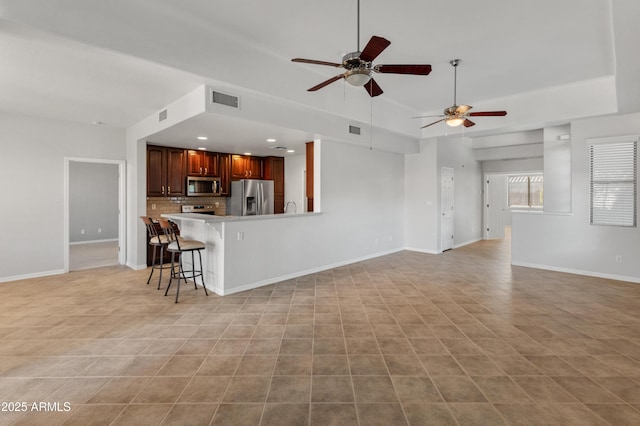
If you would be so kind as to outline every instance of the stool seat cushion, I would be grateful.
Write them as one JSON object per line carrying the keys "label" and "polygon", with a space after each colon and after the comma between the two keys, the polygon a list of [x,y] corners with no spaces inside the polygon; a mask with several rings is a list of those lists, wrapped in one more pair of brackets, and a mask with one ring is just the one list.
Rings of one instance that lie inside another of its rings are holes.
{"label": "stool seat cushion", "polygon": [[182,238],[179,242],[179,247],[175,241],[170,243],[167,248],[170,251],[185,251],[205,249],[205,245],[203,242],[195,240],[182,240]]}
{"label": "stool seat cushion", "polygon": [[[150,238],[149,243],[150,244],[156,245],[167,244],[169,241],[166,235],[160,235]],[[181,243],[182,245],[183,238],[179,236],[177,236]]]}

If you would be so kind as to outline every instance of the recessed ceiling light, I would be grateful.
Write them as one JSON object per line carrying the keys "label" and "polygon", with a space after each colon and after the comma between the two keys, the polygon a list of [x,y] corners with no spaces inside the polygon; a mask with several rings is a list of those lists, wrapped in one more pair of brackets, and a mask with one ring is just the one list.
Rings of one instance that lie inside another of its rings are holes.
{"label": "recessed ceiling light", "polygon": [[208,140],[208,137],[204,136],[198,136],[197,139],[200,140]]}
{"label": "recessed ceiling light", "polygon": [[205,147],[199,147],[196,149],[204,151],[208,149]]}
{"label": "recessed ceiling light", "polygon": [[276,142],[276,139],[272,138],[268,138],[270,139],[266,139],[266,141],[271,143]]}
{"label": "recessed ceiling light", "polygon": [[290,149],[286,151],[289,153],[293,153],[296,151],[292,149]]}
{"label": "recessed ceiling light", "polygon": [[244,155],[251,155],[251,152],[245,152]]}

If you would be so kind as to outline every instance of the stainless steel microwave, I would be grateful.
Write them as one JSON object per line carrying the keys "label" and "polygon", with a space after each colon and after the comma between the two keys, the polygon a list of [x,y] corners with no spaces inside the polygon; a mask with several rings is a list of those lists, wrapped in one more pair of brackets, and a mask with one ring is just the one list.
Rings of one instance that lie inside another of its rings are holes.
{"label": "stainless steel microwave", "polygon": [[220,178],[211,177],[189,176],[187,178],[187,196],[219,196],[221,192],[221,185]]}

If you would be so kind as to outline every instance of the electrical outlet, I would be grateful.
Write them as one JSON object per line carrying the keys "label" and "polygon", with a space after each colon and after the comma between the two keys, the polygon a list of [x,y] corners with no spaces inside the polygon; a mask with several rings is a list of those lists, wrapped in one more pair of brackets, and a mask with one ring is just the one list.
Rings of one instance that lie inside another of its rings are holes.
{"label": "electrical outlet", "polygon": [[214,204],[216,208],[220,206],[220,203],[219,202],[215,202]]}
{"label": "electrical outlet", "polygon": [[154,203],[151,204],[151,209],[154,210],[156,209],[156,204]]}
{"label": "electrical outlet", "polygon": [[80,232],[81,235],[84,235],[85,234],[85,230],[83,229],[81,229]]}
{"label": "electrical outlet", "polygon": [[616,263],[623,263],[623,256],[618,254],[618,255],[615,256],[615,259]]}
{"label": "electrical outlet", "polygon": [[100,229],[99,227],[97,231],[99,232],[97,233],[99,233],[103,232],[102,231],[101,227]]}
{"label": "electrical outlet", "polygon": [[239,241],[244,240],[244,232],[240,231],[237,234],[237,240]]}

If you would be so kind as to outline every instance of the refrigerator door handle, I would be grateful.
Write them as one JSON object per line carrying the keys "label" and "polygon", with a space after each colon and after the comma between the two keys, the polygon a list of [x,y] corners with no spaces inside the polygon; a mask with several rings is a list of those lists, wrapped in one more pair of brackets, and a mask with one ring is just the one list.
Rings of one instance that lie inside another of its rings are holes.
{"label": "refrigerator door handle", "polygon": [[263,209],[263,190],[262,183],[258,183],[257,194],[257,212],[256,214],[260,215],[264,214]]}

